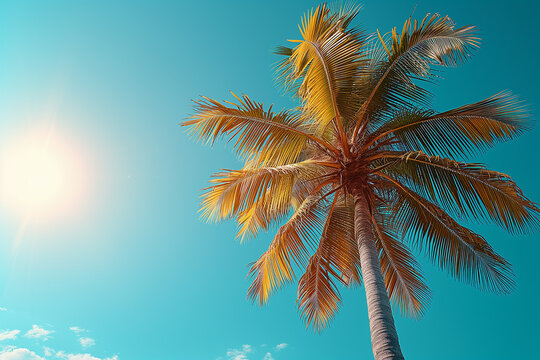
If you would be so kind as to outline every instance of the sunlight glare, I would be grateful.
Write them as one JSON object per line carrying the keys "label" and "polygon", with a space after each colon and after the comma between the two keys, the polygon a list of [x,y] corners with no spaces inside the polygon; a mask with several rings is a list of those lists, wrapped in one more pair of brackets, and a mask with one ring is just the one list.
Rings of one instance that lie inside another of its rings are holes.
{"label": "sunlight glare", "polygon": [[64,143],[46,133],[23,137],[6,148],[2,156],[1,191],[2,203],[14,211],[28,215],[43,217],[49,217],[63,212],[73,205],[80,186],[79,171],[79,163],[73,155],[73,151]]}

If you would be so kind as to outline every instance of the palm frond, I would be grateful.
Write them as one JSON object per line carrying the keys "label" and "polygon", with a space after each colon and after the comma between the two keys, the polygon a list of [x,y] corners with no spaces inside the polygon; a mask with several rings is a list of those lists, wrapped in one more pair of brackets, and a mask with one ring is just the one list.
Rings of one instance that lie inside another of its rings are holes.
{"label": "palm frond", "polygon": [[[328,176],[324,175],[318,179],[308,179],[304,178],[300,181],[294,182],[291,189],[290,206],[278,207],[273,207],[269,205],[273,202],[268,200],[272,195],[273,188],[266,189],[267,194],[258,198],[252,206],[248,207],[236,216],[239,227],[237,237],[243,241],[247,237],[253,237],[257,235],[260,230],[266,230],[272,225],[284,220],[290,213],[291,208],[294,210],[298,209],[304,202],[309,195],[322,195],[324,187],[320,188],[321,182]],[[299,175],[305,176],[310,172],[304,172]]]}
{"label": "palm frond", "polygon": [[375,237],[375,242],[379,252],[379,259],[382,271],[385,278],[385,283],[388,294],[394,305],[398,306],[403,314],[418,318],[422,316],[424,312],[430,297],[429,290],[420,271],[420,267],[406,246],[402,242],[397,239],[397,235],[391,231],[391,225],[385,227],[383,218],[379,215],[378,217],[372,217]]}
{"label": "palm frond", "polygon": [[326,221],[318,247],[315,253],[310,259],[305,272],[298,282],[298,304],[301,315],[306,321],[307,326],[311,326],[316,330],[320,330],[326,326],[338,310],[340,299],[337,283],[349,284],[351,280],[360,281],[358,251],[351,252],[351,244],[355,249],[353,218],[350,205],[338,200],[340,196],[336,195]]}
{"label": "palm frond", "polygon": [[361,280],[360,261],[357,242],[355,235],[354,222],[354,199],[349,195],[343,193],[343,199],[339,199],[334,210],[335,214],[340,220],[331,219],[332,224],[330,224],[329,229],[330,237],[341,242],[340,246],[335,249],[344,248],[340,256],[341,261],[337,262],[341,280],[345,286],[356,285],[361,285]]}
{"label": "palm frond", "polygon": [[314,244],[324,225],[324,217],[328,210],[326,201],[320,201],[320,196],[312,195],[307,197],[300,207],[296,210],[287,223],[280,227],[266,252],[255,262],[251,266],[248,276],[254,277],[248,291],[248,297],[254,301],[258,300],[261,305],[267,302],[269,297],[275,289],[280,287],[286,282],[292,280],[294,276],[293,269],[293,261],[300,265],[307,262],[308,255],[306,245]]}
{"label": "palm frond", "polygon": [[390,121],[379,128],[372,136],[366,146],[391,136],[399,140],[401,147],[410,151],[421,150],[434,154],[447,154],[451,156],[467,155],[478,149],[482,150],[492,146],[497,142],[511,139],[526,129],[528,117],[528,113],[520,100],[509,92],[502,92],[484,100],[441,113],[435,114],[431,111],[422,110],[413,108],[402,109],[395,114]]}
{"label": "palm frond", "polygon": [[422,152],[410,152],[404,154],[388,155],[384,157],[393,162],[382,171],[396,177],[404,178],[408,183],[412,183],[415,190],[423,194],[433,201],[440,203],[446,208],[455,209],[459,214],[474,218],[481,217],[492,220],[511,232],[518,232],[537,227],[539,210],[534,203],[525,197],[522,191],[508,175],[502,173],[489,170],[481,164],[459,162],[451,159],[427,155]]}
{"label": "palm frond", "polygon": [[353,1],[349,1],[345,2],[335,2],[328,5],[329,12],[338,19],[338,24],[344,29],[348,28],[359,13],[363,6],[357,4]]}
{"label": "palm frond", "polygon": [[[291,205],[292,192],[295,186],[304,186],[306,192],[311,189],[307,186],[307,180],[316,179],[327,171],[326,167],[316,164],[311,159],[302,162],[286,165],[271,167],[254,168],[248,166],[241,170],[230,170],[215,174],[210,181],[212,185],[205,189],[201,210],[204,219],[215,221],[237,217],[241,214],[246,215],[245,211],[250,211],[259,199],[264,202],[266,211],[281,213],[288,211]],[[304,179],[306,183],[297,183],[298,179]],[[296,192],[303,189],[296,188]]]}
{"label": "palm frond", "polygon": [[494,251],[484,238],[459,224],[438,206],[422,197],[394,179],[386,175],[379,173],[383,187],[393,190],[387,201],[391,202],[390,209],[392,226],[399,230],[403,239],[411,235],[422,251],[425,249],[431,260],[459,280],[463,280],[478,287],[496,292],[507,293],[513,288],[513,275],[510,264]]}
{"label": "palm frond", "polygon": [[278,71],[286,86],[294,88],[294,84],[299,84],[297,93],[304,103],[304,111],[312,115],[316,121],[317,133],[322,135],[329,123],[334,122],[337,134],[345,141],[343,123],[349,120],[354,101],[354,90],[355,80],[359,76],[361,67],[364,62],[362,48],[364,44],[364,35],[356,29],[346,29],[356,14],[357,9],[340,13],[331,13],[326,5],[321,5],[304,17],[302,21],[301,33],[304,40],[298,40],[298,45],[292,49],[280,47],[279,52],[288,56],[279,66]]}
{"label": "palm frond", "polygon": [[200,101],[196,101],[195,114],[181,125],[191,127],[190,133],[197,136],[197,140],[212,143],[221,137],[226,137],[230,141],[235,139],[236,153],[244,159],[253,160],[262,166],[270,166],[288,164],[298,161],[299,156],[306,145],[306,141],[312,141],[328,149],[336,150],[331,145],[311,134],[298,114],[286,111],[275,113],[270,109],[265,111],[262,104],[251,100],[246,95],[239,99],[239,104],[230,103],[233,107],[227,106],[217,101],[205,97]]}
{"label": "palm frond", "polygon": [[290,207],[276,208],[271,209],[268,205],[267,197],[271,196],[268,189],[267,191],[267,195],[261,197],[250,206],[238,214],[237,219],[239,227],[236,238],[240,238],[242,242],[248,236],[255,236],[262,230],[267,230],[271,224],[277,222],[288,214],[290,210]]}
{"label": "palm frond", "polygon": [[478,46],[479,39],[474,34],[475,28],[471,26],[456,28],[454,24],[449,17],[441,17],[437,14],[432,15],[428,14],[420,23],[410,18],[406,21],[400,35],[394,27],[389,37],[380,37],[381,45],[387,50],[387,59],[373,69],[370,91],[358,115],[358,120],[354,133],[354,139],[357,139],[358,130],[364,125],[368,116],[372,121],[381,115],[391,115],[396,109],[407,108],[416,103],[427,105],[430,94],[412,81],[419,78],[428,80],[433,77],[431,69],[431,65],[454,66],[469,58],[472,50]]}

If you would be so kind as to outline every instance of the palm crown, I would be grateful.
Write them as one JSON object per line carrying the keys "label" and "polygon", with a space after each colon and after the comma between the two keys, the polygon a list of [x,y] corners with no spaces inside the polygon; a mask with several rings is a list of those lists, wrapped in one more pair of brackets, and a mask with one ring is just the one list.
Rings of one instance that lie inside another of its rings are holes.
{"label": "palm crown", "polygon": [[506,91],[481,101],[443,112],[434,112],[429,106],[431,94],[417,80],[435,81],[432,66],[454,66],[466,60],[479,43],[473,26],[456,28],[448,17],[429,15],[419,22],[408,18],[399,34],[395,29],[385,35],[378,33],[370,36],[350,25],[359,8],[332,10],[323,4],[305,15],[300,26],[302,39],[292,41],[294,47],[281,47],[276,51],[285,58],[278,64],[278,79],[299,101],[296,109],[274,112],[246,96],[236,97],[237,102],[219,102],[205,97],[197,102],[195,114],[185,123],[200,141],[213,142],[223,136],[233,141],[236,152],[246,163],[241,170],[225,170],[215,175],[203,196],[202,213],[209,220],[236,219],[239,225],[238,237],[254,235],[276,223],[281,224],[268,249],[251,267],[252,283],[248,292],[250,298],[264,303],[275,289],[294,278],[293,270],[298,267],[306,270],[298,281],[298,305],[307,323],[318,329],[326,325],[336,312],[340,299],[338,286],[360,283],[365,268],[360,250],[361,238],[371,238],[388,296],[404,313],[417,317],[422,314],[430,294],[418,266],[405,241],[426,253],[430,259],[455,277],[496,292],[508,292],[513,284],[511,267],[482,237],[453,219],[466,217],[493,221],[511,232],[520,232],[537,225],[537,208],[506,174],[489,170],[484,165],[454,160],[513,137],[525,129],[527,114],[520,101]]}

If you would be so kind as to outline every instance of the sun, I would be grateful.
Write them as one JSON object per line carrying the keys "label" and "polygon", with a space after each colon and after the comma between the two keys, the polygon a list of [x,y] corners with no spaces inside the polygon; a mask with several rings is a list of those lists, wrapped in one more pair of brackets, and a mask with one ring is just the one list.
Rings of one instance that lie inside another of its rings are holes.
{"label": "sun", "polygon": [[47,217],[64,212],[73,205],[77,197],[80,186],[80,162],[74,157],[75,152],[64,142],[48,133],[44,132],[21,137],[2,150],[1,159],[0,194],[3,205],[16,212],[34,216]]}

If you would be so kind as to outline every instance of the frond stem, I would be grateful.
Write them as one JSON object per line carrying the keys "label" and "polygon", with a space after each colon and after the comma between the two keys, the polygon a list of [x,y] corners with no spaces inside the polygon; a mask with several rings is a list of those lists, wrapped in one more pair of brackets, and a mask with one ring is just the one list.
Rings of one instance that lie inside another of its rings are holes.
{"label": "frond stem", "polygon": [[326,77],[328,87],[331,94],[332,99],[332,103],[334,111],[335,117],[332,121],[336,129],[340,136],[341,142],[346,156],[351,158],[351,155],[347,139],[342,126],[339,110],[337,106],[337,102],[335,92],[331,82],[330,74],[327,67],[326,63],[316,44],[310,41],[305,41],[312,46],[316,53],[324,69]]}

